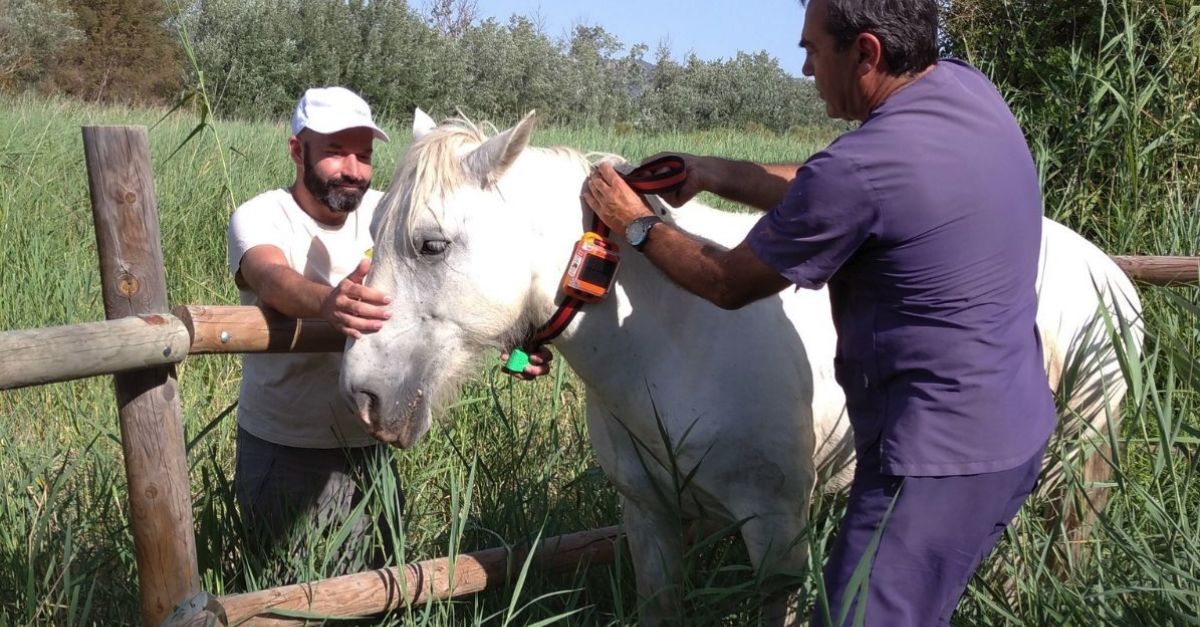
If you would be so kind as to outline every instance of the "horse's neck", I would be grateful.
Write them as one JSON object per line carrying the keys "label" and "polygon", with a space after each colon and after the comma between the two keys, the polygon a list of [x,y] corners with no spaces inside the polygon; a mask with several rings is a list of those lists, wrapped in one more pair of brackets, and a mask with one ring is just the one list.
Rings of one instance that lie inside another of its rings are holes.
{"label": "horse's neck", "polygon": [[[589,385],[625,389],[636,381],[625,381],[629,376],[641,376],[626,366],[630,355],[646,354],[678,334],[687,334],[689,328],[707,328],[720,310],[674,285],[640,253],[627,244],[620,233],[614,234],[623,255],[614,288],[603,302],[586,306],[555,343],[562,355]],[[536,251],[528,312],[535,326],[546,322],[553,315],[559,295],[560,282],[573,246],[590,223],[591,213],[578,200],[587,172],[576,160],[548,151],[531,154],[521,165],[526,171],[513,178],[526,183],[509,191],[514,199],[519,188],[525,195],[517,202],[530,210],[530,248]],[[669,219],[685,230],[730,248],[740,242],[757,216],[724,212],[693,202],[670,213]]]}
{"label": "horse's neck", "polygon": [[[674,337],[687,333],[692,325],[706,329],[708,320],[721,312],[714,306],[688,293],[673,283],[644,256],[617,235],[621,248],[621,263],[613,289],[603,302],[586,306],[555,344],[564,357],[593,390],[629,390],[628,385],[640,385],[639,381],[627,379],[643,377],[646,369],[654,367],[653,354]],[[671,219],[676,220],[681,228],[717,240],[726,245],[736,244],[752,222],[753,217],[728,214],[695,203],[672,213]],[[568,259],[564,255],[557,263],[555,270],[560,277]],[[642,361],[639,368],[630,368],[629,360],[640,354]]]}

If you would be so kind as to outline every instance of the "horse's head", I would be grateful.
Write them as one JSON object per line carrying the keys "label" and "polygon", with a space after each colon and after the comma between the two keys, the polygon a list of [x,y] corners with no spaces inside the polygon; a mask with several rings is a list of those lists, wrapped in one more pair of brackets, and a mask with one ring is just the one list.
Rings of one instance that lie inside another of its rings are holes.
{"label": "horse's head", "polygon": [[[379,332],[349,343],[341,377],[342,390],[354,403],[372,436],[403,448],[412,445],[429,427],[432,406],[487,348],[509,348],[534,325],[533,318],[543,314],[536,302],[552,299],[558,276],[547,277],[538,269],[534,254],[551,232],[580,221],[578,209],[573,217],[545,209],[549,199],[567,193],[577,209],[580,183],[586,172],[581,159],[555,172],[542,149],[526,150],[534,123],[532,112],[514,127],[489,138],[471,123],[454,122],[438,127],[418,109],[412,143],[376,213],[373,264],[366,284],[392,294],[391,317]],[[563,182],[566,172],[574,172],[574,184]]]}

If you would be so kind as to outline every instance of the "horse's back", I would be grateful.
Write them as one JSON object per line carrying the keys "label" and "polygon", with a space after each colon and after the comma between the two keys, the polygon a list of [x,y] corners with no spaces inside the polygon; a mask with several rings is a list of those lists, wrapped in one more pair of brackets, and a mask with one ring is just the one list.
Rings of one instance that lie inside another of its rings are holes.
{"label": "horse's back", "polygon": [[[1048,219],[1044,220],[1037,286],[1038,298],[1037,324],[1041,333],[1050,387],[1058,392],[1064,410],[1083,418],[1085,422],[1099,428],[1114,413],[1126,390],[1116,350],[1140,350],[1142,335],[1140,299],[1131,281],[1108,255],[1069,228]],[[819,291],[787,289],[779,297],[788,325],[794,329],[809,366],[812,400],[812,428],[815,436],[816,464],[843,469],[829,485],[836,489],[847,477],[846,457],[852,435],[844,409],[844,396],[832,373],[836,339],[826,290]],[[681,226],[729,248],[742,240],[758,216],[723,213],[696,203],[676,213]],[[1127,328],[1132,347],[1114,347],[1112,329],[1118,329]],[[759,324],[775,324],[752,314],[741,321],[751,328]],[[743,326],[744,332],[764,332],[768,329],[750,330]],[[1079,435],[1073,428],[1067,430],[1072,438]]]}

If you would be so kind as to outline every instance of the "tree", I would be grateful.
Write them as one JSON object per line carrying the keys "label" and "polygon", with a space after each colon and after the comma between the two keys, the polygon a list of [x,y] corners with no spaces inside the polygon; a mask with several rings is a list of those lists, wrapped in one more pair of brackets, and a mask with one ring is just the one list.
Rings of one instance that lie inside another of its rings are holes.
{"label": "tree", "polygon": [[162,0],[67,0],[67,6],[75,12],[75,27],[83,34],[80,39],[64,47],[53,63],[53,81],[57,88],[70,95],[90,100],[126,102],[167,100],[174,96],[181,84],[183,76],[180,53],[174,36],[166,27],[170,15]]}
{"label": "tree", "polygon": [[73,26],[74,15],[55,0],[0,0],[0,89],[12,89],[23,83],[37,81],[40,69],[46,66],[47,62],[65,46],[79,40],[83,34]]}
{"label": "tree", "polygon": [[428,22],[436,30],[453,39],[459,39],[469,30],[478,18],[479,13],[477,0],[431,0],[428,11]]}
{"label": "tree", "polygon": [[313,85],[343,85],[361,93],[379,113],[406,120],[416,105],[444,116],[460,111],[476,119],[511,121],[536,108],[543,119],[558,124],[609,124],[619,122],[646,129],[761,125],[780,131],[811,120],[817,112],[808,82],[794,80],[767,54],[740,55],[731,61],[674,63],[665,47],[660,49],[657,68],[643,60],[649,48],[641,43],[628,47],[600,26],[578,26],[564,41],[548,37],[535,17],[512,16],[506,23],[493,19],[475,22],[475,3],[458,0],[435,0],[420,14],[402,0],[193,0],[182,16],[219,115],[278,118],[286,116],[302,90]]}

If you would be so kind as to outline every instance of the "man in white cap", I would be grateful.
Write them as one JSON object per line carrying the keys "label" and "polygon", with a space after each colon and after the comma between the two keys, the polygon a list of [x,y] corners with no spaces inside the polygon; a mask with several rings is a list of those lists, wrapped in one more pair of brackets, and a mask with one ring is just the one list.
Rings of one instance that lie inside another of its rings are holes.
{"label": "man in white cap", "polygon": [[[377,331],[389,316],[387,294],[361,284],[370,264],[365,255],[372,245],[370,223],[381,193],[370,189],[373,140],[388,141],[388,136],[374,122],[367,102],[342,86],[308,89],[295,108],[288,145],[296,176],[290,187],[268,191],[244,203],[234,212],[228,231],[229,263],[244,305],[263,305],[293,318],[322,318],[352,338]],[[342,354],[250,354],[243,356],[243,377],[239,400],[235,490],[244,520],[268,553],[277,546],[295,547],[299,537],[292,533],[316,522],[328,532],[337,533],[364,495],[367,480],[383,472],[395,473],[389,451],[366,433],[356,413],[339,393],[338,380]],[[352,525],[347,552],[352,553],[374,523],[362,515]],[[385,540],[394,532],[380,529]]]}

